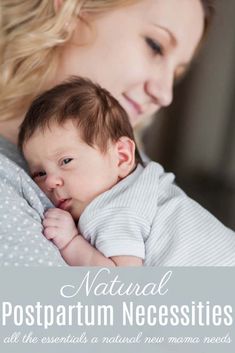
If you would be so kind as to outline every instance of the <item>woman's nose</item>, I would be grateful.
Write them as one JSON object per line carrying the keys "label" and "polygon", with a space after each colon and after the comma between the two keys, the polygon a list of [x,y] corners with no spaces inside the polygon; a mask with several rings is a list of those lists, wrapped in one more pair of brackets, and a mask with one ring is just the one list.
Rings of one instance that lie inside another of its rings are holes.
{"label": "woman's nose", "polygon": [[147,94],[151,97],[154,103],[160,107],[165,107],[170,105],[173,99],[173,83],[174,79],[173,74],[169,73],[165,74],[162,74],[161,76],[154,78],[149,79],[146,83],[145,90]]}
{"label": "woman's nose", "polygon": [[47,175],[45,182],[45,185],[46,187],[49,191],[54,189],[63,185],[63,181],[61,177],[58,175],[54,174],[51,174]]}

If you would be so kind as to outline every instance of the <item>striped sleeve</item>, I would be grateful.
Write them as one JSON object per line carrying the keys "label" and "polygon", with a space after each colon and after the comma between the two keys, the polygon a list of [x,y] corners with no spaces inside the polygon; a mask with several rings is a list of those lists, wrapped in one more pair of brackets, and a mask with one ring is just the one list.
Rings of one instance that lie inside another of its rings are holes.
{"label": "striped sleeve", "polygon": [[94,246],[107,257],[127,255],[125,256],[135,256],[144,259],[145,257],[145,251],[144,240],[150,232],[150,224],[144,219],[136,214],[133,210],[126,208],[114,208],[112,209],[106,209],[96,213],[96,214],[89,223],[83,226],[82,221],[80,225],[80,229],[84,237]]}
{"label": "striped sleeve", "polygon": [[159,188],[158,209],[151,229],[151,233],[146,243],[146,260],[145,265],[150,266],[235,266],[235,233],[226,227],[209,212],[189,197],[177,186],[169,179],[167,173],[161,177]]}

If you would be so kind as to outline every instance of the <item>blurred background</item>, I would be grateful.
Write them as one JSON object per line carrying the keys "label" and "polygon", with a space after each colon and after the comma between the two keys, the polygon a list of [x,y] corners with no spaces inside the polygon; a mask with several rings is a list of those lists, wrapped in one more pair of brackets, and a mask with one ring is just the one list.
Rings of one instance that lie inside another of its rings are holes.
{"label": "blurred background", "polygon": [[163,165],[166,171],[173,171],[176,175],[176,183],[190,196],[206,208],[226,225],[235,230],[235,101],[235,28],[234,24],[235,0],[216,0],[216,13],[214,21],[204,47],[190,71],[183,81],[175,87],[175,96],[174,103],[167,109],[161,111],[153,121],[141,134],[145,151],[149,157]]}

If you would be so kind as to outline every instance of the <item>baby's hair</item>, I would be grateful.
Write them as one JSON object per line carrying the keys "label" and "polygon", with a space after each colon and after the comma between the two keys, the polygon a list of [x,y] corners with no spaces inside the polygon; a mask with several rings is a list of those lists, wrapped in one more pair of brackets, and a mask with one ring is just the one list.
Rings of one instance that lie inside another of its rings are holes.
{"label": "baby's hair", "polygon": [[[105,89],[87,79],[73,76],[68,80],[43,93],[34,100],[29,109],[21,126],[19,135],[18,146],[22,152],[24,145],[35,133],[39,131],[43,132],[45,129],[52,128],[54,123],[62,126],[66,121],[72,120],[79,133],[83,141],[92,147],[97,146],[102,153],[106,153],[109,142],[117,142],[120,137],[124,136],[128,137],[135,142],[134,134],[128,118],[127,114],[116,99]],[[135,152],[136,163],[144,164],[136,147]]]}

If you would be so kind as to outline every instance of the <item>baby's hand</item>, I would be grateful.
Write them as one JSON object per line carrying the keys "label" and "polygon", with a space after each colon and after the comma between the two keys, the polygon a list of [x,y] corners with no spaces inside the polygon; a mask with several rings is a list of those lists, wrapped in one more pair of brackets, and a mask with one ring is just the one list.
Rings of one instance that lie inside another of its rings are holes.
{"label": "baby's hand", "polygon": [[52,240],[59,250],[61,250],[67,246],[71,241],[78,233],[78,231],[74,221],[70,213],[66,211],[62,210],[58,208],[52,208],[47,210],[44,215],[45,217],[43,221],[44,231],[45,236],[48,240]]}

